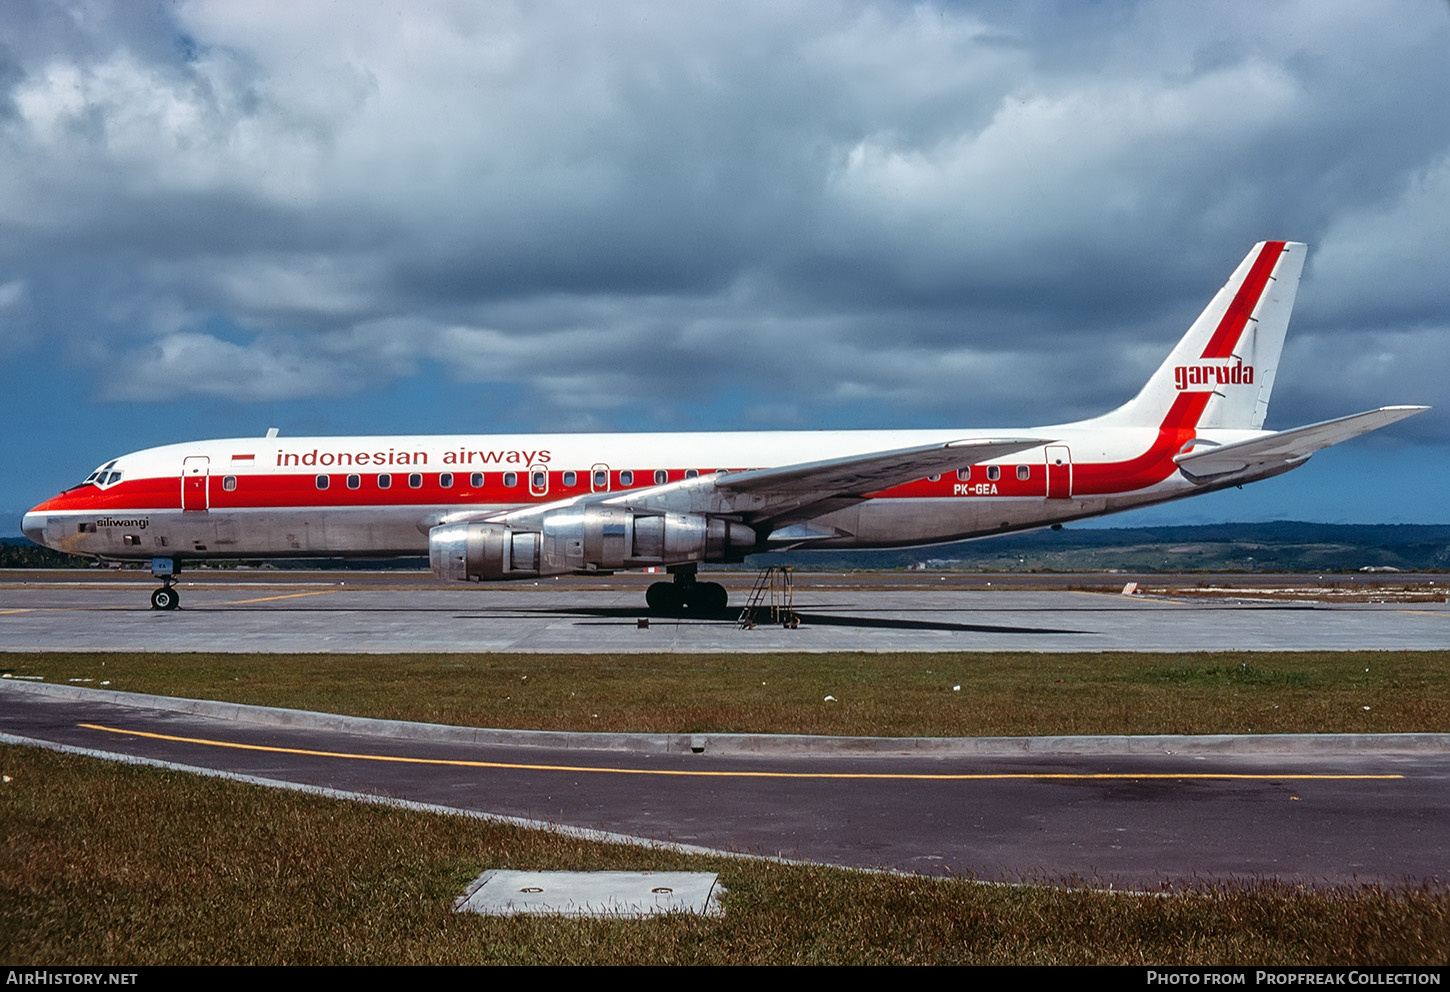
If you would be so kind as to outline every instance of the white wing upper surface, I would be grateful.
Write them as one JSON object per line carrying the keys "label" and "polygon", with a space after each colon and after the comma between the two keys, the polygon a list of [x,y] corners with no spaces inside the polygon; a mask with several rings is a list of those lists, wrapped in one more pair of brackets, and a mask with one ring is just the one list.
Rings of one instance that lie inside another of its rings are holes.
{"label": "white wing upper surface", "polygon": [[1047,438],[968,439],[783,466],[716,473],[672,483],[621,492],[596,493],[502,514],[490,514],[488,519],[519,521],[567,506],[600,503],[679,513],[728,514],[750,524],[778,523],[802,520],[862,500],[874,492],[1051,443]]}

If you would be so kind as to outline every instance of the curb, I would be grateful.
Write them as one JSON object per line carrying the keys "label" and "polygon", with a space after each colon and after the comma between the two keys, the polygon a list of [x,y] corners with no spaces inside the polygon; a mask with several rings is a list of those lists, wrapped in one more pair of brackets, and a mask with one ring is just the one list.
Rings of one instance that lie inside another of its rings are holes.
{"label": "curb", "polygon": [[976,738],[903,738],[752,734],[666,734],[579,732],[474,728],[329,714],[310,711],[22,681],[0,678],[0,691],[16,691],[60,699],[85,700],[264,726],[316,729],[401,740],[642,753],[706,753],[714,755],[806,755],[842,757],[1202,754],[1324,755],[1361,753],[1450,754],[1450,733],[1071,736]]}

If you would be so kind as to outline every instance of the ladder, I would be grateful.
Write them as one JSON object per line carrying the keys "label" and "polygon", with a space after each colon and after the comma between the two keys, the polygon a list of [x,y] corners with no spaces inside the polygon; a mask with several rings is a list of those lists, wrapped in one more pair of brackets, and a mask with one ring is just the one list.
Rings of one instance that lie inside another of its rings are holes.
{"label": "ladder", "polygon": [[796,629],[799,625],[799,618],[793,609],[793,570],[787,566],[770,566],[759,572],[747,602],[740,615],[738,625],[740,629],[751,629],[758,625],[763,612],[770,624],[778,624],[789,629]]}

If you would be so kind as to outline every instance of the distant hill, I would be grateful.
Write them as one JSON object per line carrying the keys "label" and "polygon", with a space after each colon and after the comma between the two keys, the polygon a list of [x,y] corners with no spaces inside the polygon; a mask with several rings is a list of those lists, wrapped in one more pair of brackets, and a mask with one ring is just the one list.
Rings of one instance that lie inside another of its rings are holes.
{"label": "distant hill", "polygon": [[1340,525],[1279,521],[1275,522],[1158,527],[1043,530],[934,547],[864,553],[796,553],[762,556],[774,562],[817,568],[925,568],[984,571],[1354,571],[1363,568],[1390,568],[1406,571],[1450,570],[1450,525]]}
{"label": "distant hill", "polygon": [[[1450,570],[1450,525],[1338,525],[1280,521],[1261,523],[1125,528],[1065,528],[1059,531],[1044,530],[947,545],[889,551],[797,552],[752,556],[744,568],[783,563],[816,570],[925,568],[976,571],[1283,571],[1328,572],[1376,568],[1415,571]],[[0,540],[0,568],[89,567],[90,561],[41,548],[19,538]],[[364,567],[427,568],[426,559],[414,558],[381,562],[295,561],[278,563],[279,567]]]}

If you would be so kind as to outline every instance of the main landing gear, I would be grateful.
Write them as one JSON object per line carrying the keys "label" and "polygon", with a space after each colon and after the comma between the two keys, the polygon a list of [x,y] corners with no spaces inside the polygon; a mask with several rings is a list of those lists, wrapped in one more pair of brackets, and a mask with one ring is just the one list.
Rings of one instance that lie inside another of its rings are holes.
{"label": "main landing gear", "polygon": [[152,609],[165,611],[174,610],[179,606],[179,594],[172,584],[179,569],[172,558],[153,558],[151,562],[151,570],[153,577],[162,579],[163,586],[151,594]]}
{"label": "main landing gear", "polygon": [[720,583],[696,581],[696,564],[668,567],[673,578],[671,582],[656,582],[647,587],[646,600],[651,614],[670,616],[715,616],[725,613],[728,608],[728,592]]}

